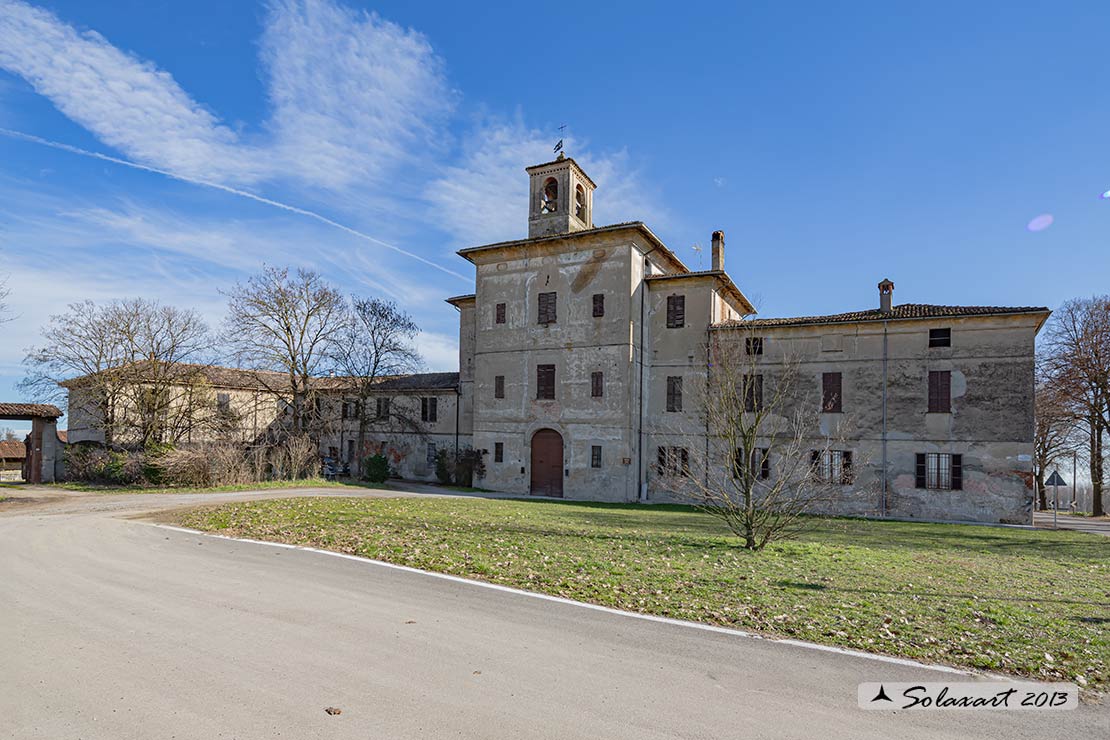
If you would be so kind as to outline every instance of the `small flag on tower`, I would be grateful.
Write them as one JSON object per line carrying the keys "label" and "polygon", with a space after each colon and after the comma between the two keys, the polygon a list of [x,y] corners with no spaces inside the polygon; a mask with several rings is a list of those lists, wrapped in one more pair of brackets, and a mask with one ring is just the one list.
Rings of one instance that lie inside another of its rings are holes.
{"label": "small flag on tower", "polygon": [[562,139],[560,139],[554,147],[553,152],[556,153],[560,152],[563,148],[564,143]]}

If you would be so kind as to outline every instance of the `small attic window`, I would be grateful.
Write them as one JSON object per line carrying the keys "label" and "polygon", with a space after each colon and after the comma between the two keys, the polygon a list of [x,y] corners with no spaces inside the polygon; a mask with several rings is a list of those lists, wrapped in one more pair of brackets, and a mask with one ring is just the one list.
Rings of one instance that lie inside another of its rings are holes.
{"label": "small attic window", "polygon": [[577,218],[583,222],[587,221],[586,212],[587,214],[586,199],[585,191],[582,185],[578,184],[576,187],[575,198],[575,214]]}
{"label": "small attic window", "polygon": [[558,208],[558,184],[555,178],[551,177],[544,181],[541,197],[541,213],[547,214],[557,212]]}

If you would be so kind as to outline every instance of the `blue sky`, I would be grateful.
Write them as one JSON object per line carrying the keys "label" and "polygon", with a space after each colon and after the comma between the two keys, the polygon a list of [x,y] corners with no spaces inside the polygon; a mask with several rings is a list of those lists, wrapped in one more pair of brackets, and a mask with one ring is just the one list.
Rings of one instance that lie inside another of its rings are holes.
{"label": "blue sky", "polygon": [[[1107,6],[1093,3],[987,3],[440,3],[280,0],[269,2],[0,0],[0,127],[174,173],[176,179],[0,135],[0,271],[8,274],[17,320],[0,327],[0,396],[15,399],[22,354],[47,316],[71,301],[143,295],[197,308],[216,325],[225,302],[219,292],[268,263],[315,267],[345,290],[394,298],[417,316],[429,369],[455,369],[456,313],[441,298],[472,291],[471,266],[454,255],[455,249],[526,234],[525,166],[547,159],[564,123],[568,150],[598,182],[595,221],[644,220],[695,269],[709,258],[692,250],[718,228],[726,230],[728,270],[766,316],[826,313],[872,306],[880,278],[895,280],[897,302],[1055,306],[1070,296],[1106,291],[1110,183],[1110,100],[1105,92]],[[199,184],[202,180],[317,213],[439,267],[296,213]],[[1055,220],[1035,233],[1026,224],[1045,213]]]}

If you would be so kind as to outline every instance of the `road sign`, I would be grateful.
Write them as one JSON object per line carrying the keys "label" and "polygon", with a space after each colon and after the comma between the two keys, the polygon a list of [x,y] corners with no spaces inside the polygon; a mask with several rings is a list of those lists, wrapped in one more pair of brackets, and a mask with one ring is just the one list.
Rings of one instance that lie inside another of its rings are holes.
{"label": "road sign", "polygon": [[1057,529],[1057,515],[1059,504],[1059,487],[1067,485],[1060,475],[1058,470],[1055,469],[1044,485],[1053,487],[1054,491],[1054,500],[1053,515],[1054,529]]}

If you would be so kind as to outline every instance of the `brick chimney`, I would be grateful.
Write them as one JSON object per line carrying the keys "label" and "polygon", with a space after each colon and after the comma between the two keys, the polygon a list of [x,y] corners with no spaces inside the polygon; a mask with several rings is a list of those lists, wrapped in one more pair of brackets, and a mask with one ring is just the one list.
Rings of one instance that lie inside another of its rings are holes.
{"label": "brick chimney", "polygon": [[892,294],[895,286],[893,282],[888,279],[885,279],[878,284],[880,299],[880,312],[883,314],[889,314],[892,310]]}
{"label": "brick chimney", "polygon": [[724,271],[724,233],[720,229],[712,233],[711,263],[713,271]]}

